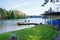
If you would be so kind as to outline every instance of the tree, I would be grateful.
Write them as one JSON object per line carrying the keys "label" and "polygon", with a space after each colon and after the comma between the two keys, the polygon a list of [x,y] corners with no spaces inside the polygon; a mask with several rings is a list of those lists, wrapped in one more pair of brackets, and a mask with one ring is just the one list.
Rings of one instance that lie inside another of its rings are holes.
{"label": "tree", "polygon": [[11,18],[14,19],[15,18],[14,11],[11,11]]}
{"label": "tree", "polygon": [[7,11],[7,15],[8,19],[11,19],[11,11]]}
{"label": "tree", "polygon": [[2,14],[4,19],[7,19],[7,12],[4,8],[3,10],[3,14]]}
{"label": "tree", "polygon": [[[59,2],[59,0],[50,0],[50,1],[50,2],[55,3],[55,2]],[[42,6],[46,5],[49,1],[49,0],[46,0],[45,1]]]}
{"label": "tree", "polygon": [[2,14],[3,10],[4,9],[0,8],[0,20],[2,18]]}
{"label": "tree", "polygon": [[42,6],[46,5],[47,4],[49,0],[45,0],[45,1]]}
{"label": "tree", "polygon": [[14,12],[15,18],[19,18],[20,14],[19,16],[20,12],[19,10],[14,10]]}
{"label": "tree", "polygon": [[15,10],[11,11],[13,10],[8,11],[4,9],[0,8],[0,20],[1,18],[4,19],[14,19],[25,18],[26,16],[24,13],[18,10]]}

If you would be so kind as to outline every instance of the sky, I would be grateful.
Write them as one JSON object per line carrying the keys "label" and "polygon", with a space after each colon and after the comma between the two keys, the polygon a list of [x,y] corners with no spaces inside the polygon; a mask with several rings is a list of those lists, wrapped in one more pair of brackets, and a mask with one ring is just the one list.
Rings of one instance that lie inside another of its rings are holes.
{"label": "sky", "polygon": [[[2,8],[8,10],[19,10],[25,13],[27,14],[25,15],[38,15],[42,14],[51,7],[53,8],[54,11],[55,9],[53,5],[55,4],[53,3],[54,4],[50,3],[50,2],[43,7],[41,6],[44,2],[44,0],[0,0],[0,8]],[[55,7],[56,7],[56,6],[55,5]]]}

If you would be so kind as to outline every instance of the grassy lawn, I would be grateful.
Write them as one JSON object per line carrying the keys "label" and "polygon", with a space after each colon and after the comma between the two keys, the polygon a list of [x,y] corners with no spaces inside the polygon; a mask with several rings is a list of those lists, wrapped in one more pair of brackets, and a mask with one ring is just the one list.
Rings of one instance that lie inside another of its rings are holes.
{"label": "grassy lawn", "polygon": [[[54,30],[56,29],[50,26],[44,25],[39,25],[34,27],[21,30],[13,31],[16,35],[19,40],[54,40],[58,34],[56,30]],[[11,33],[12,32],[8,32],[6,33],[0,34],[0,40],[9,40]]]}

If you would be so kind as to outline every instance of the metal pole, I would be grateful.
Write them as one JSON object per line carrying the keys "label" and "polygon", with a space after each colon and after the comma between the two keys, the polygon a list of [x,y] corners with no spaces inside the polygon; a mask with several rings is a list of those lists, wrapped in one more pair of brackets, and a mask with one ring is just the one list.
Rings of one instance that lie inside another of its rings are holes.
{"label": "metal pole", "polygon": [[52,18],[53,18],[51,13],[51,26],[52,24]]}

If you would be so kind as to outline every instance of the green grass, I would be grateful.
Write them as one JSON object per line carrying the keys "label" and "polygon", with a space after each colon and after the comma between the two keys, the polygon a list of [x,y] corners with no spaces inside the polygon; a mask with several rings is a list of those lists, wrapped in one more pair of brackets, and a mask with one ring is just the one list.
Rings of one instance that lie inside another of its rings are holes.
{"label": "green grass", "polygon": [[[34,27],[21,30],[13,31],[17,36],[18,39],[21,40],[54,40],[57,36],[58,34],[54,27],[49,26],[45,25],[39,25]],[[0,34],[0,40],[9,40],[11,33],[12,32],[8,32],[6,33]]]}

